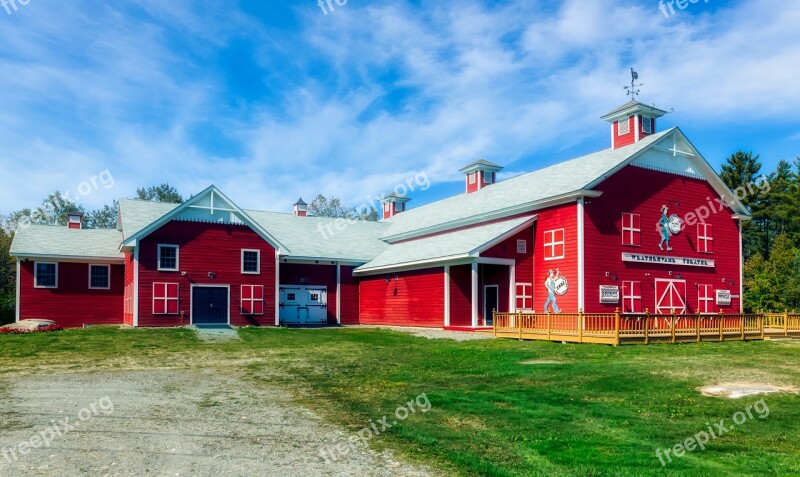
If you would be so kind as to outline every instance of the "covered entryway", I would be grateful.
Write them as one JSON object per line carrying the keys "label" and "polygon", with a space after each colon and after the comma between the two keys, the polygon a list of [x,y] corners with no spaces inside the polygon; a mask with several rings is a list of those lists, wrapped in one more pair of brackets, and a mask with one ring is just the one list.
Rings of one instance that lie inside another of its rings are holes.
{"label": "covered entryway", "polygon": [[191,308],[191,322],[195,325],[229,325],[229,287],[225,286],[202,286],[192,285]]}
{"label": "covered entryway", "polygon": [[281,285],[280,290],[279,315],[281,324],[327,324],[327,287],[321,286],[289,285]]}

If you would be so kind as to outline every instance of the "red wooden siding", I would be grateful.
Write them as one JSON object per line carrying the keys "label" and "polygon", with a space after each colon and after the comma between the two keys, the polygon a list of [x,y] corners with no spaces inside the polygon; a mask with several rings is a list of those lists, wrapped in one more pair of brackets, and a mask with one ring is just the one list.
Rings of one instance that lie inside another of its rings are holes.
{"label": "red wooden siding", "polygon": [[330,265],[304,264],[281,263],[280,268],[280,285],[306,285],[323,286],[327,287],[327,295],[328,299],[327,308],[327,324],[336,324],[336,265]]}
{"label": "red wooden siding", "polygon": [[[252,325],[269,326],[275,323],[275,249],[246,226],[172,221],[139,242],[139,326],[181,326],[181,315],[153,315],[153,283],[179,283],[179,312],[183,313],[184,324],[190,324],[190,299],[192,285],[230,285],[230,320],[232,325],[241,326]],[[264,285],[264,315],[248,315],[241,312],[241,285]],[[179,271],[157,271],[157,244],[168,244],[179,245]],[[261,251],[260,262],[260,275],[241,274],[241,249],[256,249]],[[209,272],[216,274],[213,279],[208,276]]]}
{"label": "red wooden siding", "polygon": [[359,283],[357,278],[353,276],[353,271],[355,267],[347,266],[341,266],[341,304],[340,308],[341,316],[341,324],[356,324],[360,323],[359,316]]}
{"label": "red wooden siding", "polygon": [[618,135],[618,122],[614,122],[612,126],[613,136],[613,141],[614,149],[626,146],[634,143],[636,139],[635,132],[636,130],[634,122],[634,116],[630,116],[628,119],[630,125],[629,128],[629,133],[625,134],[621,136]]}
{"label": "red wooden siding", "polygon": [[[705,181],[628,166],[602,183],[597,189],[604,193],[601,197],[592,199],[585,207],[586,310],[590,312],[612,312],[618,305],[622,310],[622,304],[599,304],[599,285],[618,285],[622,291],[623,281],[641,281],[642,307],[655,312],[655,279],[676,279],[679,272],[686,281],[688,311],[695,312],[698,306],[699,284],[711,284],[716,289],[730,290],[733,295],[739,295],[739,247],[738,224],[731,217],[730,209],[711,214],[706,220],[713,234],[713,253],[707,254],[698,251],[697,226],[687,224],[681,233],[671,238],[672,252],[661,251],[658,246],[661,239],[657,224],[661,216],[660,207],[668,204],[669,215],[676,214],[683,219],[686,214],[704,206],[708,207],[709,198],[719,197],[712,187]],[[716,260],[715,268],[708,268],[626,263],[620,260],[623,252],[670,256],[708,258]],[[621,224],[623,211],[641,214],[641,246],[621,245]],[[721,307],[727,313],[736,313],[739,309],[739,299],[733,298],[731,306]],[[713,311],[718,312],[720,307],[713,304]],[[722,283],[723,278],[735,284]],[[605,272],[610,272],[612,277],[605,277]],[[617,282],[613,281],[613,275],[617,275]]]}
{"label": "red wooden siding", "polygon": [[[515,259],[515,281],[518,283],[529,283],[535,285],[534,268],[534,225],[520,232],[514,236],[498,244],[481,254],[481,257],[485,257],[511,259]],[[507,311],[508,303],[508,291],[509,279],[506,280],[500,290],[500,298],[502,308],[498,311]],[[525,241],[525,253],[518,253],[517,244],[519,240]],[[479,292],[481,300],[483,293],[482,288]],[[496,284],[486,281],[482,284]],[[483,310],[482,304],[479,310]]]}
{"label": "red wooden siding", "polygon": [[365,324],[375,324],[438,327],[442,327],[444,323],[444,285],[443,266],[437,268],[365,277],[361,278],[360,291],[360,323]]}
{"label": "red wooden siding", "polygon": [[450,266],[450,326],[471,326],[471,315],[472,311],[471,304],[471,265],[468,264],[464,265]]}
{"label": "red wooden siding", "polygon": [[53,320],[63,327],[79,327],[85,324],[123,324],[123,296],[125,273],[123,265],[112,265],[110,273],[110,290],[89,289],[89,265],[85,263],[58,263],[58,288],[52,289],[34,288],[34,261],[21,262],[20,275],[20,319],[32,319],[36,318]]}
{"label": "red wooden siding", "polygon": [[[533,270],[532,278],[534,310],[541,311],[547,299],[547,290],[544,284],[550,269],[554,270],[559,269],[562,275],[567,279],[569,286],[567,293],[563,296],[557,296],[557,305],[565,312],[578,312],[578,251],[577,228],[577,203],[571,203],[551,208],[537,211],[538,219],[535,225],[535,232]],[[544,260],[544,232],[564,228],[565,254],[563,259]]]}

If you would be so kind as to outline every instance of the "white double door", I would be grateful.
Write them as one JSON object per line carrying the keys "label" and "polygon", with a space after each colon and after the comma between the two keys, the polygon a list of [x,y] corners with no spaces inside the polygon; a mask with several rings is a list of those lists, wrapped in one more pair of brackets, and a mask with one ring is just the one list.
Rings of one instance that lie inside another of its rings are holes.
{"label": "white double door", "polygon": [[279,315],[281,324],[323,324],[327,323],[327,287],[321,286],[293,285],[280,285]]}

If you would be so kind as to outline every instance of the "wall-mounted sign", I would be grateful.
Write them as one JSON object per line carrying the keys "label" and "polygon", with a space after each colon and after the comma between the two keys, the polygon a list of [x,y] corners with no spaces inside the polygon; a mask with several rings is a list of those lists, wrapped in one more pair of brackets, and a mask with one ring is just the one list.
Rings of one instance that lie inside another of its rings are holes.
{"label": "wall-mounted sign", "polygon": [[715,259],[700,258],[678,257],[630,253],[622,252],[622,262],[647,263],[682,266],[704,267],[711,268],[715,267]]}
{"label": "wall-mounted sign", "polygon": [[601,285],[599,288],[600,303],[610,304],[614,304],[619,303],[620,297],[620,291],[619,286]]}
{"label": "wall-mounted sign", "polygon": [[727,306],[731,305],[731,301],[732,297],[730,290],[716,290],[716,304],[722,306]]}

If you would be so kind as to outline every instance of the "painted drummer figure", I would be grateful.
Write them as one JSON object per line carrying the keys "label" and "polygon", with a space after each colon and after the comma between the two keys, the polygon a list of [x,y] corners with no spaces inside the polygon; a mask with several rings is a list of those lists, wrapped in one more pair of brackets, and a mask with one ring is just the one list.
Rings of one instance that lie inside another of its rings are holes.
{"label": "painted drummer figure", "polygon": [[552,302],[553,311],[556,313],[560,313],[561,311],[556,302],[556,283],[560,276],[560,270],[556,269],[554,272],[551,268],[548,272],[548,276],[545,282],[545,286],[547,289],[548,297],[545,303],[544,310],[546,314],[549,310],[549,306]]}
{"label": "painted drummer figure", "polygon": [[670,225],[670,219],[668,215],[668,208],[666,205],[662,205],[661,209],[662,215],[659,224],[661,228],[661,232],[662,238],[659,247],[662,251],[664,250],[663,246],[666,242],[666,251],[673,251],[669,244],[671,236]]}

